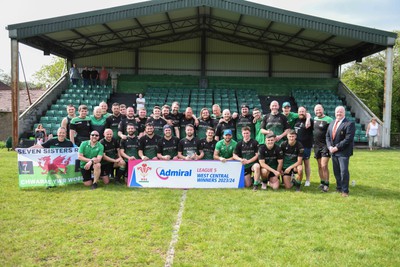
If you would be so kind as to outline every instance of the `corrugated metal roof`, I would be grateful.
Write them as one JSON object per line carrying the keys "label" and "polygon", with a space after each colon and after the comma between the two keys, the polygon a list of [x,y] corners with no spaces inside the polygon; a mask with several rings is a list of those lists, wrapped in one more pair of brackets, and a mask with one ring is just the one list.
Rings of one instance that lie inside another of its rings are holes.
{"label": "corrugated metal roof", "polygon": [[307,57],[315,61],[343,63],[384,50],[388,46],[394,46],[397,33],[379,30],[311,16],[245,1],[233,0],[159,0],[139,3],[112,8],[29,22],[9,25],[9,37],[31,46],[44,50],[49,50],[54,54],[70,58],[74,58],[138,48],[157,44],[157,37],[160,43],[199,37],[203,29],[207,37],[226,41],[239,43],[262,50],[300,57]]}

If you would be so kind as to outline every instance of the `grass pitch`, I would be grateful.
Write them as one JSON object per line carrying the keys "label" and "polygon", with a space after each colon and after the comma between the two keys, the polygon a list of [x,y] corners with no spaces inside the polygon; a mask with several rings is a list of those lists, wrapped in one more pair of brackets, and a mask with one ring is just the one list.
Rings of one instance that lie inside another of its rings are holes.
{"label": "grass pitch", "polygon": [[[350,188],[350,197],[344,198],[334,192],[335,182],[331,174],[331,193],[321,193],[317,188],[319,183],[315,160],[311,158],[312,166],[312,186],[299,193],[281,190],[274,192],[270,190],[254,192],[247,189],[188,190],[178,240],[175,249],[174,266],[380,266],[400,266],[398,250],[400,246],[400,191],[399,187],[400,151],[388,150],[371,151],[357,150],[350,161],[351,180],[355,180],[355,186]],[[166,189],[134,189],[112,185],[92,191],[80,185],[71,185],[48,189],[18,189],[16,154],[2,149],[0,153],[2,163],[0,175],[1,180],[0,191],[0,266],[164,266],[183,191]]]}

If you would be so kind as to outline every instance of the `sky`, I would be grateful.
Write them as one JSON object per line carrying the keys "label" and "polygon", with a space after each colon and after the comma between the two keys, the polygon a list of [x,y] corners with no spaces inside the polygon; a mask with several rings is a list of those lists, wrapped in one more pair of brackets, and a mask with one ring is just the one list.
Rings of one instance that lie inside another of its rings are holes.
{"label": "sky", "polygon": [[[251,0],[257,3],[300,13],[334,20],[357,25],[389,31],[400,30],[400,21],[398,17],[400,13],[400,5],[398,0],[299,0]],[[11,57],[10,40],[6,29],[7,25],[73,14],[107,8],[135,3],[144,1],[126,0],[75,0],[61,1],[39,0],[16,0],[7,2],[6,8],[3,7],[0,19],[0,72],[2,71],[9,74],[11,70]],[[20,44],[19,48],[25,73],[28,81],[32,81],[32,75],[43,66],[51,62],[51,56],[44,56],[42,51]],[[20,80],[24,76],[20,72]]]}

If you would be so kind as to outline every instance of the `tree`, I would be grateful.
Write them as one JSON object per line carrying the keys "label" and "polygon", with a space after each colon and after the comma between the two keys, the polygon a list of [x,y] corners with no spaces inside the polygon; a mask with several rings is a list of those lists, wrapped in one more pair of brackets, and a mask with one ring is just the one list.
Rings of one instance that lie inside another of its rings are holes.
{"label": "tree", "polygon": [[34,73],[32,77],[33,77],[36,87],[41,87],[41,88],[50,86],[56,82],[61,76],[63,72],[65,65],[65,60],[62,58],[56,57],[54,57],[49,65],[43,65],[40,70]]}
{"label": "tree", "polygon": [[[352,63],[342,74],[342,80],[381,120],[383,116],[384,85],[385,63],[385,53],[382,52],[365,58],[362,63]],[[396,104],[400,102],[400,32],[399,30],[395,46],[393,50],[394,54],[393,67],[393,80],[392,103],[392,112],[391,133],[400,132],[400,105]]]}
{"label": "tree", "polygon": [[0,81],[9,86],[11,85],[11,76],[3,71],[4,70],[0,69]]}

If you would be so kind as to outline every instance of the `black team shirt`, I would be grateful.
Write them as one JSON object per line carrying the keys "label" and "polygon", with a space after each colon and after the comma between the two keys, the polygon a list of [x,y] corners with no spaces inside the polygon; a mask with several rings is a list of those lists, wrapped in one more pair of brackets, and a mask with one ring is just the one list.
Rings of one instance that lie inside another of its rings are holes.
{"label": "black team shirt", "polygon": [[144,155],[150,159],[152,159],[156,157],[157,155],[157,149],[158,143],[161,139],[161,137],[157,135],[155,135],[151,138],[146,135],[145,135],[141,137],[139,141],[139,150],[142,150]]}

